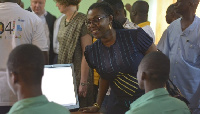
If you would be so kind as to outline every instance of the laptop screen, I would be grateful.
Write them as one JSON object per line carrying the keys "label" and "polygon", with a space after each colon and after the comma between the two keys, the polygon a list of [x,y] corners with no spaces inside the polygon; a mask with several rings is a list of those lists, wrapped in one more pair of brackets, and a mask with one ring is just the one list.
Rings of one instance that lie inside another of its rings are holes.
{"label": "laptop screen", "polygon": [[78,96],[76,90],[77,90],[76,83],[74,75],[73,66],[72,64],[56,64],[54,65],[45,65],[44,71],[44,75],[42,79],[42,90],[43,94],[47,97],[49,101],[52,101],[59,104],[64,106],[68,108],[68,109],[72,109],[79,108]]}

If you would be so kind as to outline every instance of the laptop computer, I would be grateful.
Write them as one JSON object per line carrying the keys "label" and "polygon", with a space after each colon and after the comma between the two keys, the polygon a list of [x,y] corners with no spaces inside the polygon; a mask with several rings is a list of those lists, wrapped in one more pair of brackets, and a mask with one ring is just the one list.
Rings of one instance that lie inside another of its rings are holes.
{"label": "laptop computer", "polygon": [[42,91],[49,101],[52,101],[61,105],[69,109],[74,109],[79,108],[78,93],[77,95],[76,79],[74,73],[74,68],[73,64],[57,64],[53,65],[45,65],[44,71],[44,75],[42,79]]}

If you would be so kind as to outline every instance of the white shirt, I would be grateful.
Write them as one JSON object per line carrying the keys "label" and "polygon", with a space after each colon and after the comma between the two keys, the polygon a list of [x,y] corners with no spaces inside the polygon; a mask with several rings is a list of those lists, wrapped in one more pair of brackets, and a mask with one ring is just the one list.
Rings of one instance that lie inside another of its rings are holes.
{"label": "white shirt", "polygon": [[124,28],[127,29],[136,29],[140,27],[136,24],[132,22],[131,22],[127,19],[125,23],[123,25]]}
{"label": "white shirt", "polygon": [[40,19],[34,14],[21,8],[17,3],[7,2],[3,3],[0,3],[0,54],[0,106],[9,106],[13,104],[17,99],[16,98],[13,94],[8,86],[6,79],[6,76],[4,72],[6,71],[6,64],[8,57],[9,53],[17,46],[23,44],[32,44],[37,46],[43,51],[48,51],[47,39],[46,37],[41,19]]}
{"label": "white shirt", "polygon": [[[44,11],[44,14],[40,15],[42,16],[39,16],[32,10],[33,13],[37,15],[42,21],[44,28],[46,37],[48,42],[48,46],[50,47],[50,42],[49,31],[48,24],[47,24],[45,16],[47,15],[47,11]],[[31,7],[29,8],[33,9]]]}
{"label": "white shirt", "polygon": [[63,16],[64,18],[65,14],[62,14],[59,18],[58,17],[54,23],[54,28],[53,41],[53,47],[54,53],[58,54],[59,52],[59,43],[57,37],[59,31],[60,23]]}
{"label": "white shirt", "polygon": [[155,42],[155,37],[154,33],[152,29],[149,25],[147,25],[141,28],[149,35],[149,36],[153,38],[153,42]]}

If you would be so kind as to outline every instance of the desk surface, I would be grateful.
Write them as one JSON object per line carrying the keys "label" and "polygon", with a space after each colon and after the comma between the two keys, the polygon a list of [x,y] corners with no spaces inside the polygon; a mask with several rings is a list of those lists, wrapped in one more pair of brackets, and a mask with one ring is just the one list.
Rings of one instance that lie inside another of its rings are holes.
{"label": "desk surface", "polygon": [[89,113],[77,112],[71,112],[71,114],[103,114],[101,113]]}

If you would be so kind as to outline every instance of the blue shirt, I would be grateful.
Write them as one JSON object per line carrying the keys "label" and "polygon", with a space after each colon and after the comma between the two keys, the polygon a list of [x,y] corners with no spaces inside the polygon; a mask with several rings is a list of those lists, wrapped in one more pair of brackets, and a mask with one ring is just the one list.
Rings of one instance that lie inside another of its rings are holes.
{"label": "blue shirt", "polygon": [[190,112],[188,108],[185,103],[178,99],[173,97],[169,96],[169,94],[166,89],[162,88],[158,88],[160,89],[155,89],[151,91],[148,92],[136,100],[136,101],[131,104],[130,109],[130,110],[125,113],[127,114],[190,114]]}
{"label": "blue shirt", "polygon": [[189,107],[192,108],[200,108],[200,18],[196,16],[195,17],[193,23],[187,28],[183,31],[182,32],[181,23],[181,18],[178,19],[171,23],[169,27],[167,28],[166,35],[163,36],[165,40],[163,44],[163,48],[159,49],[170,58],[170,77],[175,85],[179,88],[183,95],[188,99],[190,103]]}
{"label": "blue shirt", "polygon": [[41,95],[41,96],[30,98],[24,99],[17,102],[13,105],[8,114],[70,114],[70,112],[64,107],[55,103],[51,102],[50,103],[44,95]]}

